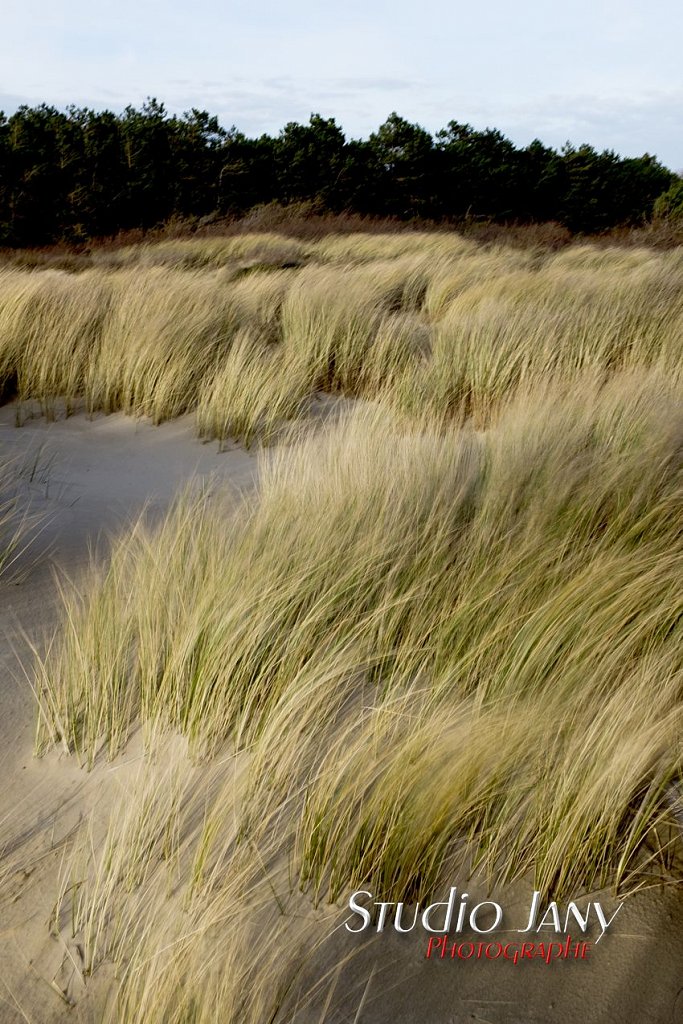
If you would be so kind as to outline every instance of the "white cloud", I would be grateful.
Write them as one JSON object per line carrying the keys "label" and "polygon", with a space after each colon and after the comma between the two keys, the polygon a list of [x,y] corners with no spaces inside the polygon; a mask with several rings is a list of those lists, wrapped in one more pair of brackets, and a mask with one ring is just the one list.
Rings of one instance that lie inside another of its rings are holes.
{"label": "white cloud", "polygon": [[477,4],[460,0],[346,0],[345,5],[324,5],[315,0],[263,1],[256,6],[244,0],[194,0],[190,6],[180,0],[64,0],[57,5],[47,0],[24,0],[3,14],[0,60],[3,105],[11,109],[22,99],[120,108],[154,94],[174,110],[204,107],[248,132],[275,131],[289,120],[306,120],[312,111],[336,117],[350,135],[367,135],[393,110],[434,130],[453,118],[498,127],[520,143],[536,136],[555,146],[569,138],[631,154],[654,150],[668,165],[683,166],[683,134],[679,130],[683,91],[680,51],[683,10],[678,0],[664,0],[644,11],[641,0],[576,0],[571,4],[551,5],[545,0],[490,0]]}

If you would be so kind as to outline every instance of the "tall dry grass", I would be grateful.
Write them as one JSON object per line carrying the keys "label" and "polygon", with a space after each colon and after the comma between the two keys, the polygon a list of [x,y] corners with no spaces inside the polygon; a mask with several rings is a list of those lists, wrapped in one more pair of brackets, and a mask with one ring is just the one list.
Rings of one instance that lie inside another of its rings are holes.
{"label": "tall dry grass", "polygon": [[[162,525],[140,523],[114,546],[111,563],[65,594],[62,627],[36,668],[41,704],[39,747],[60,743],[87,763],[118,754],[140,724],[151,760],[131,783],[101,834],[86,832],[65,869],[53,925],[79,942],[86,975],[110,960],[119,966],[108,1019],[127,1022],[293,1021],[332,979],[334,932],[344,914],[322,905],[363,887],[388,900],[426,900],[468,868],[497,884],[524,875],[555,896],[609,884],[627,892],[670,869],[677,824],[671,797],[683,771],[682,725],[683,415],[680,391],[660,374],[582,377],[581,388],[552,386],[515,397],[486,434],[433,422],[412,425],[386,407],[359,409],[346,419],[263,455],[261,494],[234,514],[213,497],[186,495]],[[185,738],[192,763],[166,747],[178,733]]]}
{"label": "tall dry grass", "polygon": [[[585,377],[582,397],[556,392],[517,399],[488,434],[408,428],[374,409],[275,454],[263,466],[260,499],[233,518],[203,499],[185,500],[156,532],[141,523],[115,547],[110,566],[83,590],[65,594],[65,626],[38,667],[41,697],[40,745],[58,741],[91,764],[102,742],[113,757],[141,719],[148,741],[171,730],[186,735],[196,756],[215,754],[230,742],[250,750],[269,729],[281,736],[273,762],[257,774],[269,784],[253,801],[260,808],[275,793],[299,785],[308,792],[299,838],[302,877],[311,878],[316,891],[333,897],[375,872],[377,881],[411,895],[434,882],[435,874],[405,852],[405,828],[440,805],[424,792],[441,791],[443,821],[414,831],[439,868],[435,851],[469,835],[492,872],[534,869],[542,885],[622,879],[630,865],[629,828],[640,841],[652,824],[667,785],[680,769],[680,577],[683,555],[680,531],[683,421],[679,401],[658,376],[617,378],[607,388]],[[326,708],[343,707],[360,691],[373,712],[342,721]],[[315,676],[319,665],[331,665],[335,682],[321,692]],[[356,763],[364,747],[379,752],[362,777]],[[390,842],[399,796],[407,808]],[[445,777],[435,769],[447,747],[451,750]],[[300,722],[310,720],[310,752]],[[436,761],[424,747],[432,732]],[[614,797],[605,793],[606,778],[614,780]]]}
{"label": "tall dry grass", "polygon": [[[116,975],[105,983],[97,1007],[97,1019],[108,1024],[204,1024],[233,1021],[249,1024],[280,1020],[305,1021],[313,1001],[325,1002],[339,972],[339,952],[333,940],[342,920],[337,908],[315,909],[305,898],[291,891],[287,862],[281,851],[282,833],[275,829],[258,848],[241,837],[237,808],[245,793],[239,758],[227,758],[210,770],[190,770],[179,751],[163,747],[163,758],[127,779],[102,829],[86,825],[62,871],[60,890],[50,918],[51,932],[70,950],[82,985],[96,985],[105,964],[116,964]],[[363,998],[346,993],[346,1008]]]}
{"label": "tall dry grass", "polygon": [[[140,733],[148,756],[103,825],[95,815],[65,861],[51,927],[77,948],[84,978],[116,964],[106,1019],[124,1024],[195,1024],[305,1020],[307,1004],[333,983],[334,956],[317,942],[340,925],[336,902],[358,887],[390,900],[426,900],[468,869],[495,884],[523,876],[557,896],[607,884],[626,892],[672,870],[683,763],[682,728],[683,421],[680,336],[683,323],[683,265],[679,253],[570,247],[559,254],[489,248],[437,233],[296,241],[260,236],[173,243],[118,254],[119,263],[74,276],[6,272],[0,281],[0,376],[51,411],[57,397],[161,419],[193,410],[203,437],[285,442],[261,454],[260,492],[238,506],[189,490],[159,525],[143,520],[113,543],[110,560],[63,590],[62,625],[35,660],[39,752],[57,744],[96,771]],[[359,399],[347,417],[309,429],[306,412],[319,390]]]}
{"label": "tall dry grass", "polygon": [[453,233],[331,236],[310,244],[271,234],[168,242],[117,250],[115,259],[82,273],[5,270],[0,275],[0,386],[14,385],[20,402],[34,399],[52,416],[60,398],[69,412],[81,398],[89,410],[150,416],[155,422],[189,412],[198,412],[198,430],[204,437],[274,440],[290,420],[304,415],[319,390],[372,400],[387,396],[410,414],[461,418],[472,414],[482,426],[491,421],[511,390],[549,381],[577,379],[587,368],[606,377],[618,371],[655,368],[680,379],[680,340],[683,321],[683,262],[678,250],[663,254],[644,249],[572,247],[556,254],[543,250],[482,247]]}

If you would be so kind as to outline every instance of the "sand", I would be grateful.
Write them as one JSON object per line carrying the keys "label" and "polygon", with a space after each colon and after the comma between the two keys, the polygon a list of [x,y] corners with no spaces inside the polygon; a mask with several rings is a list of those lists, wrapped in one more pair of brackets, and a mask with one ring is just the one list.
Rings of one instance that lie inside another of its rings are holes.
{"label": "sand", "polygon": [[[117,414],[92,418],[80,415],[50,423],[36,417],[17,430],[13,406],[0,409],[0,454],[15,459],[21,502],[37,520],[30,545],[13,567],[19,579],[0,583],[0,761],[3,783],[0,793],[0,845],[4,863],[12,862],[14,850],[19,863],[40,856],[45,859],[27,880],[21,871],[10,876],[8,889],[15,901],[2,907],[0,966],[0,1024],[28,1019],[40,1023],[63,1019],[67,1005],[51,984],[69,955],[47,932],[61,850],[61,841],[95,805],[103,815],[122,782],[121,766],[135,763],[140,755],[129,750],[116,764],[89,774],[78,767],[76,760],[55,752],[42,759],[34,759],[35,704],[26,668],[30,663],[29,643],[40,643],[57,620],[57,589],[54,571],[74,577],[88,565],[91,550],[104,554],[108,538],[136,519],[145,507],[150,515],[162,514],[178,491],[192,480],[234,488],[236,493],[254,487],[257,471],[256,455],[236,447],[219,453],[215,444],[201,444],[194,436],[191,418],[155,426]],[[93,1020],[82,1006],[83,1020]]]}
{"label": "sand", "polygon": [[[190,419],[156,426],[117,415],[91,418],[79,415],[52,423],[36,418],[16,430],[12,406],[0,410],[0,452],[16,457],[22,502],[41,518],[30,546],[17,561],[18,578],[0,584],[0,758],[3,775],[0,805],[3,892],[0,957],[0,1024],[19,1022],[99,1021],[98,996],[108,977],[102,970],[84,988],[77,971],[79,951],[61,937],[50,936],[48,927],[65,836],[89,813],[104,814],[142,756],[133,743],[115,763],[85,773],[74,760],[55,751],[39,761],[32,753],[36,714],[28,672],[31,642],[40,644],[57,617],[56,570],[73,576],[87,565],[91,547],[106,556],[107,537],[126,527],[146,507],[151,515],[159,515],[189,480],[220,482],[240,492],[257,487],[256,455],[234,446],[223,452],[195,440]],[[360,951],[340,974],[325,1020],[376,1024],[527,1024],[613,1022],[683,1024],[683,894],[680,888],[655,888],[628,899],[612,930],[593,950],[589,961],[552,964],[425,960],[426,939],[423,932],[401,936],[386,932]],[[340,930],[308,973],[309,981],[366,941]],[[532,884],[525,882],[493,895],[516,925],[529,902]],[[321,1022],[320,1007],[310,1007],[306,1019]],[[519,938],[500,930],[495,937],[503,941]],[[34,865],[28,877],[22,868],[29,861]],[[615,906],[607,894],[603,903]]]}

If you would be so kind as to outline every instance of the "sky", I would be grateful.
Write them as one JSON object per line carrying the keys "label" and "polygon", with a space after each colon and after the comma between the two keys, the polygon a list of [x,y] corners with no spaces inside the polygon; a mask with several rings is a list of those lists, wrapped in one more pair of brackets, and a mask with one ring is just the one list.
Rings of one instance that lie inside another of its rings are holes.
{"label": "sky", "polygon": [[683,4],[678,0],[569,0],[559,4],[551,0],[412,0],[349,0],[334,4],[300,0],[248,2],[222,0],[3,0],[0,39],[0,110],[10,113],[21,103],[73,104],[118,111],[154,95],[175,113],[196,107],[215,113],[225,128],[235,125],[247,134],[276,133],[287,121],[307,121],[312,112],[335,118],[350,137],[366,137],[394,111],[434,132],[452,120],[498,128],[520,146],[536,138],[556,147],[585,142],[629,156],[653,153],[674,170],[683,171]]}

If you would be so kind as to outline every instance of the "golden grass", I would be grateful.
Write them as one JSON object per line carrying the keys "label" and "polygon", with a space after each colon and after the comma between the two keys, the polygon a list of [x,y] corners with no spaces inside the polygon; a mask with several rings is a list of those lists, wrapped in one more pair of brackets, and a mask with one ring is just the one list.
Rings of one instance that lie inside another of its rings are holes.
{"label": "golden grass", "polygon": [[236,808],[243,793],[239,759],[227,758],[209,771],[190,770],[179,752],[163,748],[160,763],[150,764],[126,782],[126,791],[116,800],[104,833],[86,827],[63,871],[60,892],[50,920],[53,933],[81,952],[80,970],[85,981],[109,961],[117,965],[117,978],[110,986],[108,1006],[97,1019],[118,1024],[210,1024],[226,1021],[257,1024],[278,1019],[299,1020],[297,1008],[303,1009],[334,980],[332,970],[311,971],[311,963],[322,954],[340,916],[337,910],[316,911],[305,899],[290,891],[286,860],[276,848],[282,834],[275,831],[258,848],[240,838]]}
{"label": "golden grass", "polygon": [[[89,407],[164,418],[194,409],[201,436],[284,442],[261,453],[260,492],[237,507],[189,490],[158,526],[143,519],[113,543],[111,559],[63,591],[62,625],[35,662],[39,752],[57,743],[90,767],[120,754],[140,727],[148,758],[105,824],[89,823],[66,864],[51,924],[80,943],[85,975],[112,961],[118,969],[108,1019],[126,1024],[292,1021],[332,980],[324,966],[311,990],[306,956],[327,965],[325,951],[310,946],[340,923],[334,903],[361,887],[389,900],[425,900],[467,868],[498,884],[523,876],[555,896],[606,885],[628,892],[671,871],[683,761],[682,728],[683,419],[680,339],[683,326],[683,263],[680,254],[573,247],[558,255],[478,247],[455,236],[415,234],[292,242],[272,235],[173,243],[122,253],[120,263],[73,277],[7,272],[0,282],[0,378],[17,374],[20,398],[85,397]],[[311,428],[304,419],[319,390],[360,399],[343,419]],[[27,346],[20,341],[37,309],[41,319]]]}
{"label": "golden grass", "polygon": [[[263,455],[260,497],[229,513],[219,499],[187,493],[161,526],[141,522],[115,545],[110,564],[64,595],[64,625],[36,667],[41,701],[39,747],[58,742],[92,765],[99,752],[115,757],[141,722],[150,759],[99,835],[88,831],[65,869],[53,924],[80,942],[86,974],[111,960],[119,966],[110,1020],[180,1024],[221,1020],[291,1020],[332,981],[322,942],[345,915],[320,906],[362,886],[389,900],[425,900],[473,866],[493,884],[532,874],[538,888],[560,895],[609,884],[627,892],[670,869],[676,823],[670,796],[683,771],[682,725],[683,415],[679,391],[658,373],[617,376],[608,384],[584,374],[581,390],[553,387],[516,397],[486,434],[433,422],[412,426],[388,408],[359,407],[350,417]],[[177,747],[176,734],[186,737],[192,762]]]}
{"label": "golden grass", "polygon": [[411,415],[474,417],[484,426],[513,390],[559,379],[567,382],[589,368],[605,377],[622,370],[657,368],[680,379],[680,339],[683,328],[683,261],[679,252],[572,247],[556,255],[541,251],[481,247],[454,234],[356,235],[305,243],[270,234],[156,243],[110,253],[102,266],[73,276],[62,272],[4,270],[0,276],[0,380],[16,381],[19,400],[34,399],[52,416],[57,398],[65,400],[67,414],[81,396],[90,412],[119,410],[160,420],[198,410],[198,431],[206,437],[273,440],[290,419],[303,415],[318,390],[372,399],[389,396]]}
{"label": "golden grass", "polygon": [[[404,896],[431,886],[450,843],[468,835],[494,875],[534,869],[542,886],[623,880],[631,860],[624,835],[636,819],[638,840],[649,830],[668,783],[680,770],[680,705],[681,443],[681,407],[659,377],[643,382],[618,377],[607,389],[585,377],[583,398],[556,392],[517,400],[487,435],[402,427],[387,411],[362,410],[348,421],[273,455],[263,466],[260,500],[233,518],[203,498],[185,499],[161,528],[151,530],[141,523],[115,546],[110,566],[81,592],[65,593],[65,627],[38,668],[42,703],[39,745],[59,741],[91,764],[101,741],[113,757],[141,718],[148,740],[170,730],[187,735],[195,755],[216,754],[227,743],[251,749],[270,728],[279,736],[276,762],[256,774],[269,784],[253,801],[260,808],[277,790],[300,786],[308,792],[298,839],[302,876],[331,897],[372,875]],[[432,788],[441,794],[441,818],[417,830],[434,870],[406,852],[404,828],[440,807]],[[352,701],[360,686],[366,711],[343,722],[329,714],[333,734],[321,745],[326,709]],[[367,779],[357,769],[362,748],[387,752],[367,762]],[[657,799],[641,821],[637,804],[654,787]],[[316,673],[326,665],[335,680],[321,693]],[[391,842],[399,795],[408,811]],[[312,748],[308,753],[300,722],[311,715]],[[418,756],[431,732],[435,749]],[[614,796],[603,788],[613,771]]]}

